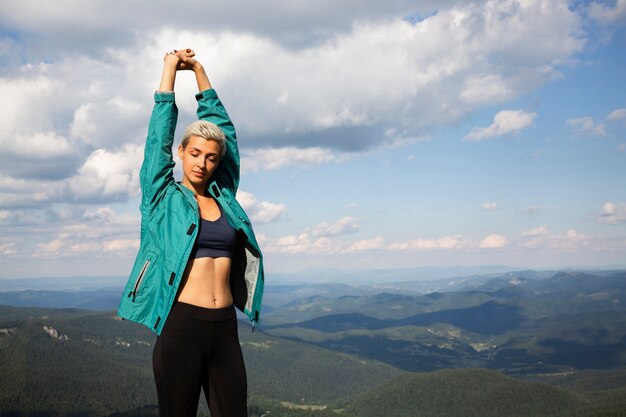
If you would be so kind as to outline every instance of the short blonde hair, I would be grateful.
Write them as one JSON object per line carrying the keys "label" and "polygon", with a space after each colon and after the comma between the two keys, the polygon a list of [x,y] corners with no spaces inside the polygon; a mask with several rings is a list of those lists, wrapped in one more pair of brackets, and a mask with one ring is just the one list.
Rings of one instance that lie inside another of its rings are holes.
{"label": "short blonde hair", "polygon": [[223,157],[226,151],[226,139],[224,133],[218,126],[211,122],[204,120],[199,120],[189,124],[184,133],[181,143],[184,150],[189,142],[190,137],[195,136],[217,142],[220,146],[221,152],[220,157]]}

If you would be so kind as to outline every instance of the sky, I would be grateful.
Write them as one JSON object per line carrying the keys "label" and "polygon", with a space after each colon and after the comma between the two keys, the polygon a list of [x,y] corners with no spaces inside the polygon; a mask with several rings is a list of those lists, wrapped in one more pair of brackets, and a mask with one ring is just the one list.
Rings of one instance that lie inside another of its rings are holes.
{"label": "sky", "polygon": [[[242,177],[237,197],[251,218],[265,259],[266,279],[275,274],[333,270],[348,271],[427,267],[505,265],[517,268],[625,267],[626,259],[626,1],[516,0],[489,1],[325,0],[288,0],[208,2],[197,0],[173,2],[140,0],[131,2],[3,0],[0,11],[0,278],[128,275],[139,245],[139,173],[153,93],[158,87],[164,54],[174,49],[194,48],[235,124],[242,158]],[[192,73],[180,73],[176,85],[176,98],[180,111],[176,144],[185,125],[195,120],[195,81]]]}

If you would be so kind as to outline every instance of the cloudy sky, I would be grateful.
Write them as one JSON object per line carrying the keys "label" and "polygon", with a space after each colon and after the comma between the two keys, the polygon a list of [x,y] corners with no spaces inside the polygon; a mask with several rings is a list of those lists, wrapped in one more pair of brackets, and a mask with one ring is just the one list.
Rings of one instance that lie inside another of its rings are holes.
{"label": "cloudy sky", "polygon": [[[138,176],[154,90],[158,87],[163,53],[173,49],[194,47],[237,127],[243,164],[239,199],[252,218],[265,255],[267,274],[328,269],[364,269],[472,265],[506,265],[531,268],[626,266],[626,1],[504,0],[500,1],[288,0],[210,2],[197,0],[177,2],[139,0],[131,2],[7,0],[0,2],[0,278],[73,275],[127,275],[138,247],[139,203]],[[195,118],[195,82],[190,72],[179,75],[176,89],[182,127]]]}

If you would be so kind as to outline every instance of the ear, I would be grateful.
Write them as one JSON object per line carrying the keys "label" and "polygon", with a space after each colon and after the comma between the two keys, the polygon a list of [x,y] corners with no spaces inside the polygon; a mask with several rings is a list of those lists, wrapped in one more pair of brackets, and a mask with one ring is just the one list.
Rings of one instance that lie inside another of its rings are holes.
{"label": "ear", "polygon": [[183,144],[179,145],[178,150],[178,155],[181,160],[182,160],[184,152],[184,149],[182,145]]}

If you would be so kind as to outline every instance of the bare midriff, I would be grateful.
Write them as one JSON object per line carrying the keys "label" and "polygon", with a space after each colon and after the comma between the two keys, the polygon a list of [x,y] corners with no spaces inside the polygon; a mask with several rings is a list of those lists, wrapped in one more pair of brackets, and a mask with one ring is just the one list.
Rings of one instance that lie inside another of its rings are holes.
{"label": "bare midriff", "polygon": [[233,300],[229,284],[229,279],[231,263],[231,259],[226,257],[213,258],[209,257],[190,259],[184,274],[183,279],[177,300],[185,303],[207,308],[220,308],[227,307],[233,304]]}

